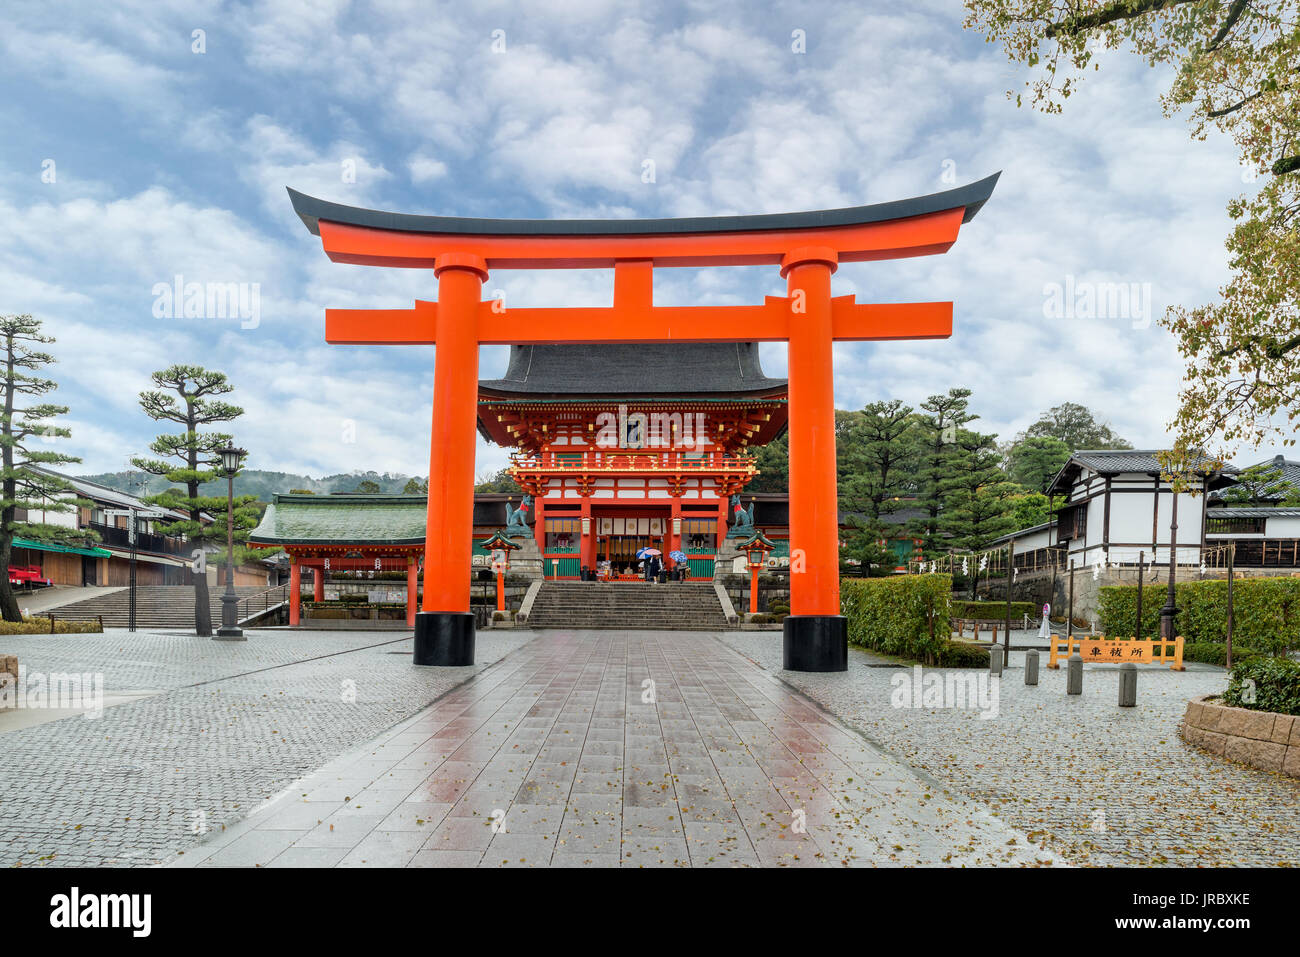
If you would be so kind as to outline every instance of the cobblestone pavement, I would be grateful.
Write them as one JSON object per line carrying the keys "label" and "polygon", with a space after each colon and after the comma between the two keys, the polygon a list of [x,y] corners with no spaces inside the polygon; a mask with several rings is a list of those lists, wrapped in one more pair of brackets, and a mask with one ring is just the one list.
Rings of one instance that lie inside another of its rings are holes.
{"label": "cobblestone pavement", "polygon": [[428,670],[411,666],[411,638],[374,633],[250,631],[248,642],[219,642],[174,633],[110,631],[102,635],[0,636],[0,654],[15,654],[28,672],[102,672],[107,694],[157,689],[161,693],[105,709],[101,718],[70,717],[0,734],[0,866],[158,864],[200,840],[195,829],[221,830],[305,775],[422,709],[433,700],[527,642],[530,634],[486,631],[479,635],[476,667]]}
{"label": "cobblestone pavement", "polygon": [[1048,670],[1044,653],[1038,687],[1024,686],[1023,654],[1014,652],[1000,687],[998,717],[983,720],[976,709],[896,709],[891,706],[892,680],[903,668],[879,666],[879,658],[852,647],[848,674],[802,674],[781,670],[781,633],[742,632],[723,635],[726,644],[800,690],[897,757],[954,791],[983,801],[998,816],[1075,863],[1109,866],[1294,866],[1300,862],[1300,784],[1293,779],[1224,762],[1182,742],[1177,729],[1189,698],[1222,691],[1226,685],[1223,669],[1193,664],[1182,674],[1157,666],[1140,667],[1138,708],[1117,708],[1118,672],[1114,667],[1086,666],[1083,696],[1064,694],[1065,670]]}
{"label": "cobblestone pavement", "polygon": [[288,792],[175,861],[178,866],[716,866],[1031,865],[1058,861],[967,798],[943,795],[932,785],[710,635],[698,633],[549,631],[428,708],[298,783]]}

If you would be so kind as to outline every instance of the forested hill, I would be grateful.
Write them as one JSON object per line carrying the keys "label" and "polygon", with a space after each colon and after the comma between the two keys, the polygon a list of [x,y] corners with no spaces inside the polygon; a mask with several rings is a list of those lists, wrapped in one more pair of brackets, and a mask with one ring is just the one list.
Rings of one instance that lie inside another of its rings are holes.
{"label": "forested hill", "polygon": [[[255,495],[260,500],[269,502],[274,494],[300,490],[324,494],[339,492],[366,491],[388,493],[402,493],[410,476],[369,471],[330,475],[317,479],[299,474],[252,469],[247,469],[237,475],[234,485],[236,495]],[[171,485],[164,477],[150,475],[136,470],[80,476],[87,480],[135,495],[159,494]],[[200,486],[200,495],[225,496],[227,488],[226,481],[222,479]],[[364,487],[362,483],[374,483]]]}

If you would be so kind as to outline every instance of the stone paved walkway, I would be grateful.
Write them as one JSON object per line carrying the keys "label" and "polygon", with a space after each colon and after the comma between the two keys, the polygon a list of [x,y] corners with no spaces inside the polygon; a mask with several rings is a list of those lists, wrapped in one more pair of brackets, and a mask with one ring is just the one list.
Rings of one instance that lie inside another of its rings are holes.
{"label": "stone paved walkway", "polygon": [[98,720],[76,716],[0,733],[0,866],[157,865],[202,839],[196,830],[219,831],[303,776],[421,710],[434,699],[530,640],[526,633],[486,632],[479,637],[477,667],[450,669],[416,669],[410,664],[412,640],[378,633],[251,631],[247,642],[217,642],[185,635],[111,630],[102,635],[0,636],[0,653],[17,655],[28,672],[101,672],[108,694],[135,699],[106,709]]}
{"label": "stone paved walkway", "polygon": [[1223,691],[1227,680],[1222,668],[1191,663],[1183,674],[1158,666],[1140,667],[1138,708],[1117,708],[1118,672],[1113,666],[1086,666],[1083,696],[1064,695],[1065,670],[1049,671],[1044,653],[1038,687],[1024,686],[1023,654],[1014,652],[1000,688],[998,716],[983,720],[975,709],[895,709],[890,702],[899,668],[873,666],[879,659],[851,646],[849,674],[804,674],[782,671],[780,633],[730,632],[722,638],[731,647],[799,689],[906,763],[990,807],[1000,818],[1077,863],[1105,866],[1296,866],[1300,861],[1300,781],[1224,762],[1182,742],[1177,729],[1189,698]]}
{"label": "stone paved walkway", "polygon": [[712,636],[699,633],[547,632],[410,719],[296,784],[288,792],[176,860],[179,866],[713,866],[1032,865],[1057,860],[968,799],[949,795],[857,735]]}

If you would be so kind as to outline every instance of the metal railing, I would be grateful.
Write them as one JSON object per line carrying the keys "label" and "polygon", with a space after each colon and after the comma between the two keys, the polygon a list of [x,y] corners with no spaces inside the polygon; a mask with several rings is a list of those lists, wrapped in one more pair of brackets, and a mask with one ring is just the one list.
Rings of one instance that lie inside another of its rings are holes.
{"label": "metal railing", "polygon": [[[136,535],[136,548],[140,551],[177,555],[188,555],[193,546],[190,542],[178,537],[160,535],[139,530]],[[129,529],[96,522],[88,522],[83,527],[96,531],[102,544],[126,549],[131,546]]]}
{"label": "metal railing", "polygon": [[265,613],[278,605],[285,605],[288,601],[290,584],[286,583],[268,589],[262,592],[242,598],[237,605],[236,622],[243,622],[251,618]]}

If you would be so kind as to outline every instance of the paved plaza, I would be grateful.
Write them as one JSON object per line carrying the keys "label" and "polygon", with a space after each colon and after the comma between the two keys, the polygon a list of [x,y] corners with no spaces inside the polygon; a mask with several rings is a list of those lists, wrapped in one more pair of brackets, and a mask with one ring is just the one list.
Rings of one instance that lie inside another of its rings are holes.
{"label": "paved plaza", "polygon": [[709,634],[682,632],[554,632],[547,632],[422,713],[294,786],[291,793],[183,856],[185,866],[741,866],[1010,865],[1052,864],[1056,859],[967,799],[945,794]]}
{"label": "paved plaza", "polygon": [[1189,698],[1224,691],[1227,673],[1221,668],[1189,662],[1182,674],[1157,665],[1139,666],[1138,707],[1118,708],[1118,668],[1086,665],[1083,695],[1065,695],[1065,669],[1051,671],[1042,652],[1039,686],[1024,686],[1023,653],[1014,652],[1000,687],[998,717],[982,720],[974,709],[893,709],[891,681],[902,669],[852,646],[848,675],[782,672],[780,634],[733,631],[722,640],[837,715],[869,739],[945,787],[977,799],[1001,818],[1076,864],[1098,866],[1295,866],[1300,859],[1300,781],[1229,763],[1185,744],[1177,732]]}
{"label": "paved plaza", "polygon": [[482,634],[475,668],[415,669],[410,664],[412,639],[378,633],[254,631],[247,642],[219,642],[183,634],[111,630],[102,635],[0,636],[0,653],[16,655],[28,672],[102,672],[108,696],[126,698],[95,719],[72,716],[30,727],[22,709],[0,715],[0,728],[12,721],[17,728],[0,734],[0,866],[159,864],[201,839],[197,831],[216,832],[344,751],[373,738],[527,641],[526,636],[505,632]]}
{"label": "paved plaza", "polygon": [[259,631],[241,644],[163,633],[2,637],[0,653],[17,655],[29,671],[102,671],[112,704],[97,720],[72,715],[36,725],[0,718],[0,861],[6,866],[114,865],[229,866],[987,866],[1291,864],[1300,850],[1295,781],[1227,764],[1184,745],[1176,732],[1187,698],[1223,688],[1222,669],[1143,670],[1137,709],[1116,708],[1116,671],[1089,667],[1082,698],[1065,697],[1063,673],[1043,669],[1039,687],[1025,688],[1018,653],[999,690],[996,716],[981,719],[978,709],[894,708],[890,699],[900,668],[852,648],[848,674],[798,674],[781,671],[779,632],[514,632],[481,632],[474,668],[430,669],[410,665],[411,639],[372,633]]}

